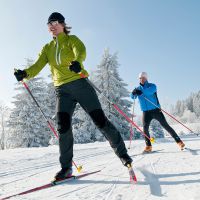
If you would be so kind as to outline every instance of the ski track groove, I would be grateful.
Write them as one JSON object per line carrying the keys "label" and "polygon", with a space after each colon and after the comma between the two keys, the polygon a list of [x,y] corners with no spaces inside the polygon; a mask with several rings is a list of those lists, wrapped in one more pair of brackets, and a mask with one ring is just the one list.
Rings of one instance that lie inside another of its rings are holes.
{"label": "ski track groove", "polygon": [[[74,189],[75,190],[68,191],[68,192],[58,196],[56,197],[67,197],[68,195],[81,190],[87,188],[91,187],[96,184],[98,183],[94,182],[92,183],[91,183],[88,185]],[[113,184],[111,184],[111,189],[108,191],[112,190],[114,184],[115,186],[116,184],[116,182]],[[108,179],[106,178],[103,179],[103,180],[100,181],[105,181]],[[99,173],[95,174],[95,176],[99,175],[97,174]],[[119,178],[117,176],[117,178],[119,182]],[[95,196],[99,194],[94,194]],[[106,192],[107,194],[107,191],[103,191]],[[71,183],[74,184],[76,183]]]}
{"label": "ski track groove", "polygon": [[2,173],[0,173],[0,177],[8,176],[8,178],[10,174],[11,176],[13,175],[20,174],[20,175],[27,172],[39,169],[42,169],[48,167],[48,168],[56,165],[57,164],[59,163],[57,162],[52,162],[54,163],[49,163],[44,165],[43,163],[41,166],[41,164],[37,166],[20,169],[12,171],[14,170],[12,170]]}
{"label": "ski track groove", "polygon": [[[13,171],[9,171],[2,173],[0,173],[0,177],[9,177],[13,175],[21,175],[27,172],[49,168],[51,168],[57,165],[58,163],[59,162],[54,162],[46,164],[46,163],[44,160],[45,166],[44,164],[40,165],[42,164],[33,167],[25,168]],[[91,149],[95,150],[98,152],[91,154],[90,155],[89,151],[87,155],[83,154],[76,157],[76,160],[80,162],[80,161],[85,159],[85,158],[89,156],[89,158],[106,154],[110,153],[114,153],[112,149],[108,150],[107,149],[107,148],[111,148],[108,146],[106,149],[100,152],[97,150],[100,148],[92,148],[84,149],[85,152],[86,150],[86,154],[88,150],[91,151]],[[19,179],[13,180],[13,181],[1,184],[0,185],[0,186],[4,186],[10,184],[10,183],[14,183],[36,175],[41,174],[47,171],[48,170],[42,170],[44,171],[37,172]],[[104,163],[96,166],[95,165],[95,169],[97,167],[106,166],[101,169],[104,170],[108,164],[109,163]],[[142,159],[145,156],[142,156],[139,160],[135,161],[134,159],[134,163],[135,163]],[[88,161],[90,162],[86,162],[85,165],[91,162],[94,162],[92,161]],[[50,155],[48,154],[44,156],[47,157]],[[58,153],[53,153],[53,155],[56,155]],[[112,161],[116,158],[114,157],[111,161]],[[135,157],[139,155],[133,155]],[[33,161],[35,160],[33,159],[29,159]],[[27,159],[22,159],[25,160],[29,160]],[[40,158],[36,158],[38,159],[42,158],[41,157]],[[49,154],[52,155],[52,153]]]}
{"label": "ski track groove", "polygon": [[[14,170],[7,171],[3,173],[0,173],[0,177],[8,176],[9,178],[9,175],[13,175],[20,174],[20,175],[29,171],[38,170],[36,169],[41,169],[49,167],[56,166],[58,164],[59,164],[57,160],[56,162],[48,163],[47,165],[46,162],[44,162],[45,164],[41,164],[33,167],[30,167],[16,170],[12,171]],[[102,155],[113,152],[114,151],[110,150],[108,151],[104,151],[96,153],[86,155],[82,156],[79,156],[75,158],[80,161],[85,159],[86,157],[88,158]]]}
{"label": "ski track groove", "polygon": [[48,170],[45,170],[35,173],[29,175],[21,178],[19,179],[13,180],[13,181],[1,184],[0,185],[1,186],[5,186],[9,184],[14,183],[19,181],[24,180],[33,176],[41,174],[47,171]]}
{"label": "ski track groove", "polygon": [[[59,163],[57,162],[53,162],[50,164],[48,163],[47,165],[46,162],[44,166],[44,164],[32,167],[26,168],[21,169],[13,171],[9,171],[2,173],[0,173],[0,177],[10,177],[14,175],[21,175],[27,172],[38,170],[49,168],[51,168],[57,165]],[[92,156],[90,156],[91,154],[86,155],[77,157],[77,161],[79,161],[83,160],[87,157],[93,157],[102,155],[110,153],[114,153],[112,149],[104,151],[106,150],[99,152],[97,149],[97,153],[93,153]],[[44,171],[37,172],[19,179],[14,180],[10,182],[5,182],[7,183],[0,184],[0,186],[5,186],[9,184],[14,183],[19,181],[24,180],[31,177],[36,175],[41,174],[47,171],[48,170],[42,170]],[[105,164],[101,164],[101,166],[107,165]],[[90,162],[86,162],[85,165],[89,163]],[[89,161],[92,162],[94,161]],[[95,167],[96,169],[96,166]]]}
{"label": "ski track groove", "polygon": [[[43,158],[44,162],[44,164],[41,164],[33,167],[29,167],[21,169],[14,170],[10,170],[3,173],[0,173],[0,177],[10,177],[14,175],[21,175],[26,173],[32,171],[38,170],[45,169],[45,170],[34,173],[22,178],[14,180],[11,181],[6,183],[0,184],[0,186],[5,186],[19,181],[24,180],[31,177],[36,175],[41,174],[47,171],[46,169],[49,168],[47,169],[54,167],[58,164],[59,164],[58,161],[56,162],[49,163],[47,164],[45,159],[49,157],[49,155],[50,154],[47,154],[43,156],[35,159],[23,159],[23,161],[29,161],[36,162],[34,161]],[[100,166],[105,166],[100,170],[102,171],[106,169],[109,164],[113,162],[113,160],[117,159],[117,158],[112,149],[107,149],[112,147],[108,146],[107,148],[102,151],[99,151],[100,148],[90,148],[84,150],[85,152],[85,154],[79,154],[76,158],[76,160],[80,162],[81,161],[86,159],[84,158],[93,158],[97,156],[106,155],[113,153],[113,159],[112,159],[107,162],[106,163],[91,167],[93,168],[97,168]],[[109,192],[108,191],[108,189],[104,192],[109,193],[103,198],[106,200],[108,200],[111,195],[116,187],[116,184],[119,180],[119,175],[117,175],[117,178],[113,184],[110,185]],[[92,183],[92,184],[82,187],[78,188],[78,191],[91,186],[96,183]],[[144,156],[140,157],[138,158],[140,159],[134,160],[134,163],[139,162]],[[89,162],[87,162],[86,161],[85,166],[87,163],[94,162],[93,159],[89,159]],[[93,149],[93,152],[92,154],[90,153],[91,149]],[[54,154],[53,155],[57,155],[57,153],[53,153]],[[66,195],[70,193],[69,191]],[[96,151],[95,153],[94,151],[95,149]],[[134,157],[138,157],[136,156],[134,155]],[[77,191],[77,188],[76,190],[73,192]],[[52,153],[51,153],[50,155],[52,155]],[[125,177],[128,178],[128,177],[129,176]],[[87,152],[88,150],[88,154]]]}
{"label": "ski track groove", "polygon": [[110,188],[111,188],[108,193],[104,199],[105,200],[109,200],[114,191],[116,187],[116,183],[119,182],[119,176],[118,176],[115,181],[111,186]]}

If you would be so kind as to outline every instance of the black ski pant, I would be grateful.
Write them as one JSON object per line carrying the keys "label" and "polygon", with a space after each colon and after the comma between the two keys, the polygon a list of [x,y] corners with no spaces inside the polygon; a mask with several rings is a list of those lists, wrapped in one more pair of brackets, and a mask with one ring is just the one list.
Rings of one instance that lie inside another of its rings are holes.
{"label": "black ski pant", "polygon": [[106,138],[109,142],[115,153],[119,157],[127,153],[127,149],[126,148],[123,140],[119,132],[111,122],[107,118],[104,113],[102,109],[96,93],[93,87],[88,83],[86,79],[80,79],[75,81],[56,87],[56,99],[57,97],[56,107],[57,129],[58,129],[59,137],[60,162],[62,168],[67,168],[72,166],[73,150],[73,143],[74,139],[73,138],[71,120],[72,122],[72,117],[76,104],[79,103],[84,110],[89,114],[95,124]]}
{"label": "black ski pant", "polygon": [[[176,142],[180,142],[181,141],[179,137],[174,130],[170,127],[165,118],[161,110],[157,108],[152,110],[143,112],[143,130],[146,135],[150,138],[149,129],[150,123],[152,119],[155,119],[160,122],[161,126],[173,137]],[[151,146],[151,143],[149,139],[145,137],[145,142],[147,146]]]}

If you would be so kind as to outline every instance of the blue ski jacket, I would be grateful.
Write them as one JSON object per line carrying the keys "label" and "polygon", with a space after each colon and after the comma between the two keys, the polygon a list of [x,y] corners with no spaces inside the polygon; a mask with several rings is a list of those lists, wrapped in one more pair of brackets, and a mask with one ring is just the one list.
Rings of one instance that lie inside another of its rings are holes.
{"label": "blue ski jacket", "polygon": [[[142,91],[142,94],[140,95],[133,95],[131,92],[131,97],[132,99],[136,99],[138,97],[140,104],[141,110],[145,112],[146,111],[152,110],[158,108],[156,107],[157,105],[160,109],[160,106],[159,101],[157,95],[157,88],[155,84],[151,83],[150,84],[147,80],[144,84],[145,85],[139,84],[141,85],[136,88],[137,89]],[[151,103],[144,98],[145,97],[152,102],[153,103]],[[154,103],[155,105],[151,104]]]}

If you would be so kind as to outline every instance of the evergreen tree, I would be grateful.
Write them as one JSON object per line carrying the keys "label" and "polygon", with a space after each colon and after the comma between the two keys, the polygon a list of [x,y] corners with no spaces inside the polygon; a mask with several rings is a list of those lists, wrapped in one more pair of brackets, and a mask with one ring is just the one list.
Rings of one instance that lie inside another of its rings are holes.
{"label": "evergreen tree", "polygon": [[183,114],[180,119],[182,121],[180,122],[187,123],[187,122],[191,123],[195,122],[196,118],[196,117],[195,113],[190,111],[191,110],[185,109]]}
{"label": "evergreen tree", "polygon": [[6,118],[9,113],[9,109],[4,103],[0,102],[0,149],[4,150],[6,147]]}
{"label": "evergreen tree", "polygon": [[199,116],[200,118],[200,91],[198,92],[194,95],[193,102],[193,111],[190,112],[194,112],[198,118]]}
{"label": "evergreen tree", "polygon": [[103,55],[102,60],[98,66],[97,65],[97,69],[94,74],[95,74],[92,80],[97,87],[102,91],[103,95],[98,95],[104,111],[107,116],[121,133],[124,138],[128,139],[129,137],[129,125],[124,117],[119,114],[113,107],[103,96],[104,95],[111,101],[118,105],[121,110],[125,111],[127,115],[129,113],[129,109],[131,106],[131,102],[124,98],[129,97],[129,93],[125,87],[127,86],[120,77],[118,71],[119,64],[117,59],[117,54],[110,54],[108,49],[106,49]]}
{"label": "evergreen tree", "polygon": [[81,108],[79,104],[78,104],[75,111],[74,115],[73,124],[73,131],[75,143],[84,143],[93,142],[99,140],[97,141],[102,141],[102,138],[97,138],[97,128],[94,124],[92,120],[88,114]]}
{"label": "evergreen tree", "polygon": [[[140,116],[135,115],[135,99],[134,102],[133,102],[131,110],[132,110],[131,115],[131,120],[133,120],[138,126],[142,126],[142,120]],[[134,127],[131,123],[129,124],[130,128],[130,134],[133,134],[133,137],[131,138],[135,139],[139,139],[141,136],[141,134],[136,127]]]}
{"label": "evergreen tree", "polygon": [[[128,86],[122,81],[117,71],[119,65],[117,61],[117,54],[111,55],[108,50],[105,50],[102,60],[96,71],[93,71],[90,75],[90,79],[103,93],[106,96],[112,101],[113,101],[123,110],[127,113],[129,113],[129,109],[132,103],[124,98],[129,97],[129,93],[124,86]],[[79,104],[78,104],[75,110],[72,122],[73,127],[73,131],[75,143],[81,143],[99,141],[104,141],[105,139],[103,135],[94,124],[92,120],[88,114],[81,108]],[[103,96],[97,93],[99,97],[102,107],[106,115],[127,140],[129,138],[129,125],[125,119],[112,107]]]}
{"label": "evergreen tree", "polygon": [[186,109],[192,112],[194,112],[194,109],[193,100],[195,96],[196,95],[192,93],[185,101],[182,101],[185,103],[185,107],[188,108]]}
{"label": "evergreen tree", "polygon": [[178,100],[175,107],[175,115],[179,116],[180,118],[183,114],[185,109],[185,103],[182,101]]}
{"label": "evergreen tree", "polygon": [[155,138],[164,138],[164,132],[162,127],[158,121],[156,120],[152,120],[150,126],[150,131],[149,131],[151,136]]}
{"label": "evergreen tree", "polygon": [[187,99],[180,101],[182,100],[178,100],[175,106],[172,106],[172,112],[179,120],[183,120],[184,123],[191,122],[197,122],[200,117],[200,91],[196,92],[198,93],[192,93]]}
{"label": "evergreen tree", "polygon": [[[51,82],[47,84],[47,93],[46,104],[48,111],[47,109],[46,116],[48,117],[49,121],[56,131],[57,128],[56,127],[56,97],[55,88],[52,81]],[[51,132],[50,133],[51,138],[50,140],[50,144],[58,144],[58,140],[55,135]],[[47,76],[50,78],[51,78],[51,75]]]}
{"label": "evergreen tree", "polygon": [[[22,85],[21,83],[17,83],[16,89],[17,93],[14,97],[14,102],[13,100],[14,107],[11,112],[8,122],[9,131],[8,146],[12,148],[17,147],[29,147],[48,146],[50,137],[49,129],[46,123],[32,98],[31,97]],[[41,78],[34,78],[27,82],[28,86],[41,107],[45,114],[48,110],[46,105],[47,91],[46,86],[46,82]],[[29,59],[27,62],[27,66],[30,66],[32,64]]]}

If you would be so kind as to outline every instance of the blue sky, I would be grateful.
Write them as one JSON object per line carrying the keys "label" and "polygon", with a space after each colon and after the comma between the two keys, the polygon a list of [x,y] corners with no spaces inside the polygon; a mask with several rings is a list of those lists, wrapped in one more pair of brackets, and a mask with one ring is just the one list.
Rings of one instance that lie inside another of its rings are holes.
{"label": "blue sky", "polygon": [[[1,44],[0,53],[1,57],[0,62],[0,100],[9,105],[15,93],[14,89],[16,81],[12,71],[14,67],[23,69],[25,63],[25,58],[31,58],[35,60],[42,47],[52,39],[48,32],[46,24],[48,16],[55,11],[61,12],[65,17],[67,22],[72,28],[72,34],[76,35],[85,43],[87,50],[87,58],[84,64],[88,71],[95,70],[101,59],[104,48],[110,48],[111,53],[118,52],[118,56],[120,65],[119,70],[121,77],[128,85],[130,92],[138,83],[138,73],[145,70],[149,75],[149,81],[157,84],[158,88],[158,95],[162,104],[166,104],[173,103],[177,100],[186,98],[191,92],[195,92],[199,90],[200,58],[200,28],[199,24],[200,20],[200,0],[128,0],[124,1],[120,0],[58,0],[54,1],[46,0],[18,0],[14,1],[10,0],[1,0],[0,5],[0,10],[1,28],[0,32]],[[49,73],[47,66],[40,74],[46,78]]]}

